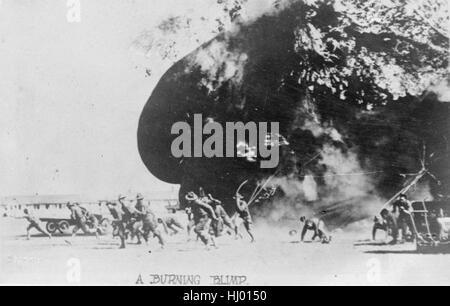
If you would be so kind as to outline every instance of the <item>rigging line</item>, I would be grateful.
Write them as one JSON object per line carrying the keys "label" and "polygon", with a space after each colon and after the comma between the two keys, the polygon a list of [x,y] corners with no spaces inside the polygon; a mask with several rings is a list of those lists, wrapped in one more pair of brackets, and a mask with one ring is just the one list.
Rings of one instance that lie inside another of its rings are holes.
{"label": "rigging line", "polygon": [[319,152],[312,158],[304,164],[302,165],[301,169],[302,171],[305,167],[307,165],[312,162],[320,156],[323,152],[323,150],[319,150],[321,151]]}
{"label": "rigging line", "polygon": [[[251,197],[249,201],[249,204],[253,203],[265,187],[281,170],[282,169],[278,169],[275,173],[268,178],[262,186],[260,185],[257,186]],[[319,152],[308,161],[304,164],[302,166],[300,170],[301,171],[310,163],[312,162],[320,156],[323,152],[323,150],[320,150]]]}
{"label": "rigging line", "polygon": [[252,195],[252,196],[249,201],[249,205],[256,199],[268,183],[269,182],[277,175],[277,173],[281,171],[281,169],[279,169],[267,179],[263,185],[258,185]]}
{"label": "rigging line", "polygon": [[384,173],[384,171],[375,171],[371,172],[353,173],[341,173],[326,175],[311,175],[299,176],[303,178],[309,177],[318,178],[325,177],[344,176],[357,176],[368,175],[373,174]]}

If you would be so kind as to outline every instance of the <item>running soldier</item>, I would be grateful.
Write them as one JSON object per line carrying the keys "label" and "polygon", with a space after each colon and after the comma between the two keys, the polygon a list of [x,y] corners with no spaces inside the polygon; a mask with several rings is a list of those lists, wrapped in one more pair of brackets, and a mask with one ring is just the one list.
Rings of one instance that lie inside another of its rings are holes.
{"label": "running soldier", "polygon": [[124,228],[124,233],[125,239],[131,238],[132,240],[136,235],[138,238],[138,243],[139,243],[141,232],[142,222],[137,222],[138,217],[134,210],[129,208],[125,203],[127,199],[127,197],[123,195],[119,195],[118,199],[118,203],[121,210],[123,214],[122,221]]}
{"label": "running soldier", "polygon": [[188,220],[187,226],[187,230],[188,240],[189,242],[190,238],[191,231],[195,226],[194,218],[193,217],[192,208],[190,207],[186,207],[185,210],[185,212],[187,216],[187,222]]}
{"label": "running soldier", "polygon": [[[251,239],[252,244],[255,240],[252,231],[252,227],[253,223],[252,219],[247,202],[244,200],[242,195],[238,193],[235,198],[236,201],[237,215],[239,217],[243,220],[243,223],[246,230]],[[236,235],[238,235],[237,229],[237,225],[236,228]]]}
{"label": "running soldier", "polygon": [[308,219],[304,216],[300,217],[300,222],[304,223],[303,229],[301,235],[301,240],[303,243],[306,233],[309,231],[313,231],[314,233],[312,240],[313,241],[318,237],[322,243],[330,243],[331,241],[331,237],[326,234],[324,222],[318,218],[314,218]]}
{"label": "running soldier", "polygon": [[128,239],[129,237],[132,242],[136,236],[137,239],[137,243],[138,245],[142,244],[141,238],[144,236],[143,227],[143,217],[140,212],[133,206],[129,209],[131,216],[126,225],[126,235]]}
{"label": "running soldier", "polygon": [[158,223],[154,213],[147,205],[145,205],[143,201],[144,199],[142,195],[138,194],[136,198],[137,204],[136,202],[134,214],[136,213],[138,217],[138,221],[142,223],[142,229],[143,237],[147,243],[149,238],[150,233],[152,233],[154,237],[158,238],[159,243],[163,249],[165,244],[163,238],[160,232],[157,228]]}
{"label": "running soldier", "polygon": [[209,249],[210,245],[216,246],[214,239],[210,234],[210,229],[211,221],[213,220],[217,221],[218,219],[215,214],[213,209],[207,204],[200,200],[200,198],[193,192],[189,192],[186,196],[186,200],[187,200],[191,209],[193,215],[193,219],[195,224],[194,231],[198,237],[205,245]]}
{"label": "running soldier", "polygon": [[213,221],[212,226],[213,226],[214,234],[217,237],[221,236],[222,231],[224,226],[227,226],[228,228],[227,232],[230,234],[234,234],[237,235],[237,227],[236,225],[231,219],[227,213],[222,205],[221,201],[214,198],[209,193],[208,197],[209,203],[208,203],[213,209],[215,213],[219,220],[217,221]]}
{"label": "running soldier", "polygon": [[125,249],[126,245],[125,240],[126,242],[125,223],[125,214],[121,207],[119,204],[121,200],[125,199],[125,197],[119,196],[119,203],[115,202],[114,203],[110,202],[107,203],[107,206],[113,219],[112,221],[113,231],[113,237],[119,237],[121,242],[119,249]]}
{"label": "running soldier", "polygon": [[81,229],[85,234],[92,234],[96,233],[95,234],[98,239],[98,228],[96,228],[90,229],[87,222],[87,217],[83,210],[79,205],[78,203],[72,203],[68,202],[67,205],[71,212],[71,218],[75,223],[75,225],[72,232],[72,237],[76,236],[77,232]]}
{"label": "running soldier", "polygon": [[88,227],[96,231],[97,234],[101,236],[102,232],[99,222],[98,218],[92,213],[84,207],[82,206],[80,206],[81,209],[86,218]]}
{"label": "running soldier", "polygon": [[[184,226],[181,223],[176,217],[176,212],[175,208],[170,210],[171,213],[158,218],[158,223],[162,225],[166,234],[169,235],[176,235],[180,230],[184,230]],[[170,228],[171,232],[168,232]]]}
{"label": "running soldier", "polygon": [[27,228],[27,240],[30,240],[31,236],[30,233],[31,229],[35,229],[46,236],[51,239],[52,238],[51,234],[47,232],[42,228],[40,220],[33,213],[27,209],[23,210],[24,215],[20,217],[13,217],[16,219],[23,219],[28,220],[29,224]]}
{"label": "running soldier", "polygon": [[[215,215],[219,218],[218,219],[217,221],[212,220],[210,227],[210,234],[214,236],[214,237],[218,237],[221,233],[223,228],[223,222],[220,218],[217,214]],[[209,194],[207,195],[203,187],[199,187],[199,191],[198,196],[200,201],[210,206],[214,211],[215,207],[212,196]]]}

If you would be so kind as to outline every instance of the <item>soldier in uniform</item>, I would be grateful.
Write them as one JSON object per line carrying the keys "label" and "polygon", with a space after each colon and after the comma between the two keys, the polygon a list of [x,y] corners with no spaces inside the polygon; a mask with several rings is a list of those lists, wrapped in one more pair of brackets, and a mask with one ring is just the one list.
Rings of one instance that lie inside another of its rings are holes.
{"label": "soldier in uniform", "polygon": [[221,201],[214,198],[209,193],[208,197],[209,203],[208,203],[213,209],[215,213],[219,220],[217,221],[213,221],[212,226],[213,226],[214,234],[216,237],[220,236],[223,229],[223,225],[228,227],[228,233],[235,234],[236,236],[237,231],[237,227],[236,225],[231,219],[227,213],[222,205]]}
{"label": "soldier in uniform", "polygon": [[30,234],[31,229],[35,229],[45,235],[49,238],[51,239],[51,234],[47,232],[42,228],[40,220],[32,213],[27,209],[23,210],[24,215],[15,219],[23,219],[28,220],[29,224],[27,228],[27,240],[30,240],[31,235]]}
{"label": "soldier in uniform", "polygon": [[[253,223],[251,215],[249,209],[248,204],[243,200],[243,196],[241,194],[237,194],[235,198],[236,202],[237,214],[243,221],[244,226],[251,239],[252,244],[255,240],[252,231],[252,225]],[[236,235],[238,234],[237,231],[237,226],[236,229]]]}
{"label": "soldier in uniform", "polygon": [[71,219],[75,221],[75,225],[72,232],[72,237],[76,236],[77,232],[81,229],[85,234],[94,234],[94,232],[98,238],[98,228],[90,229],[87,223],[88,220],[86,215],[83,211],[83,210],[78,203],[72,203],[68,202],[67,206],[71,211]]}
{"label": "soldier in uniform", "polygon": [[373,240],[375,240],[376,230],[380,229],[387,232],[393,239],[390,243],[391,244],[397,244],[398,242],[398,237],[399,233],[397,221],[395,217],[389,210],[385,209],[383,209],[380,214],[382,218],[379,225],[374,225],[373,234]]}
{"label": "soldier in uniform", "polygon": [[155,215],[153,211],[146,205],[145,205],[143,201],[144,199],[142,195],[138,194],[136,198],[135,212],[138,217],[138,221],[142,222],[142,228],[143,236],[146,242],[148,242],[149,235],[152,233],[154,237],[158,238],[158,240],[162,248],[164,248],[165,243],[160,231],[157,228],[158,223]]}
{"label": "soldier in uniform", "polygon": [[313,231],[314,233],[313,237],[312,238],[313,242],[317,237],[321,240],[322,243],[327,243],[331,242],[331,237],[326,234],[324,222],[318,218],[314,218],[308,219],[304,216],[300,217],[300,222],[304,223],[304,224],[301,235],[301,241],[304,241],[305,236],[308,231]]}
{"label": "soldier in uniform", "polygon": [[188,221],[187,225],[187,229],[188,241],[189,241],[190,234],[192,229],[194,228],[195,224],[193,217],[192,208],[190,207],[186,207],[185,210],[185,212],[187,216],[187,221]]}
{"label": "soldier in uniform", "polygon": [[389,234],[388,226],[387,225],[386,221],[382,218],[380,219],[379,217],[375,216],[373,220],[374,224],[373,223],[372,234],[372,240],[376,241],[376,235],[378,230],[384,231],[386,234],[386,239]]}
{"label": "soldier in uniform", "polygon": [[91,231],[93,231],[95,230],[97,238],[99,234],[102,234],[101,228],[99,222],[99,221],[96,216],[84,207],[82,206],[80,206],[81,209],[86,218],[87,225],[94,230]]}
{"label": "soldier in uniform", "polygon": [[416,240],[418,238],[418,234],[414,223],[412,217],[412,207],[405,194],[402,194],[394,203],[392,213],[398,215],[397,219],[397,223],[402,232],[402,239],[405,240],[407,236],[408,228],[411,233]]}
{"label": "soldier in uniform", "polygon": [[137,243],[138,245],[142,244],[141,238],[144,236],[143,227],[143,217],[140,211],[139,211],[134,207],[136,206],[130,206],[132,207],[128,208],[130,212],[130,216],[131,216],[126,224],[126,236],[132,240],[136,237],[137,239]]}
{"label": "soldier in uniform", "polygon": [[193,192],[189,192],[186,196],[186,200],[187,200],[191,209],[193,215],[193,219],[195,224],[194,231],[208,249],[211,244],[215,245],[214,239],[210,234],[210,230],[211,220],[217,221],[218,219],[213,209],[207,204],[200,200],[200,198]]}
{"label": "soldier in uniform", "polygon": [[[171,235],[176,235],[180,230],[184,230],[184,226],[181,223],[176,217],[176,210],[172,209],[170,214],[168,214],[158,218],[158,223],[162,224],[163,227],[166,234]],[[171,232],[169,234],[169,230],[170,228]]]}
{"label": "soldier in uniform", "polygon": [[120,239],[121,243],[119,248],[123,250],[126,246],[126,242],[125,244],[126,238],[125,231],[124,212],[119,204],[121,200],[125,199],[125,197],[119,196],[119,203],[115,202],[109,202],[108,201],[107,206],[111,215],[113,219],[112,221],[113,231],[113,237],[117,237],[117,235]]}
{"label": "soldier in uniform", "polygon": [[133,214],[133,209],[130,209],[125,203],[127,197],[123,195],[119,195],[118,200],[118,205],[120,209],[122,212],[122,223],[124,227],[124,235],[125,239],[128,239],[129,235],[132,236],[129,238],[133,239],[136,234],[137,236],[136,229],[140,229],[140,224],[136,224],[136,218],[137,218],[136,214]]}

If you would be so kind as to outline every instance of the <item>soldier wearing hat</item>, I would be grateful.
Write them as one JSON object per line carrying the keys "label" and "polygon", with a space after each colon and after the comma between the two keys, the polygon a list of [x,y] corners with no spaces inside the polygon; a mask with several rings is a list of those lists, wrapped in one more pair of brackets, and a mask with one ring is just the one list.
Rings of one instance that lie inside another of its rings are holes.
{"label": "soldier wearing hat", "polygon": [[210,234],[210,229],[211,221],[213,220],[217,221],[218,219],[213,209],[207,204],[200,200],[198,196],[194,192],[190,191],[185,197],[188,202],[192,212],[195,226],[194,231],[200,239],[206,246],[208,249],[211,244],[215,245],[215,242],[213,238]]}
{"label": "soldier wearing hat", "polygon": [[134,212],[137,216],[137,221],[142,223],[142,235],[146,242],[148,242],[149,235],[152,233],[154,237],[158,238],[159,243],[163,248],[165,244],[160,231],[157,229],[158,223],[156,217],[154,213],[149,206],[144,204],[144,198],[141,194],[137,194],[136,199],[135,211]]}
{"label": "soldier wearing hat", "polygon": [[131,216],[131,213],[127,206],[125,204],[125,200],[128,198],[125,195],[119,194],[118,198],[117,196],[117,201],[118,201],[120,205],[119,205],[122,210],[123,210],[124,214],[127,214],[126,218]]}
{"label": "soldier wearing hat", "polygon": [[[247,232],[251,239],[252,244],[255,240],[252,231],[252,227],[253,223],[252,219],[247,202],[245,201],[243,196],[240,194],[238,192],[234,198],[236,201],[237,216],[241,218],[243,221],[244,226]],[[236,235],[237,233],[237,226],[236,228]]]}

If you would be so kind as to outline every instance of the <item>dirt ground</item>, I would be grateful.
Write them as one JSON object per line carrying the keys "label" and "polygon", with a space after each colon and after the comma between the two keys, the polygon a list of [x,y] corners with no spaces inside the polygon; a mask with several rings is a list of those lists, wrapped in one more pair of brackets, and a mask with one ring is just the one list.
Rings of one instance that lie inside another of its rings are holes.
{"label": "dirt ground", "polygon": [[208,251],[197,241],[188,241],[185,233],[174,236],[167,237],[167,247],[162,250],[155,239],[147,245],[137,245],[131,242],[125,250],[117,250],[119,242],[110,236],[103,236],[98,240],[94,237],[78,236],[73,239],[66,235],[56,236],[51,240],[36,233],[29,242],[25,235],[26,221],[6,218],[0,218],[0,284],[89,284],[132,285],[138,282],[150,285],[171,284],[200,285],[235,284],[252,285],[419,285],[450,284],[450,255],[419,255],[414,252],[415,246],[408,244],[392,247],[368,240],[371,228],[351,232],[343,231],[334,233],[332,244],[325,245],[310,242],[298,243],[299,237],[288,235],[289,227],[283,229],[256,224],[255,231],[257,242],[251,245],[247,237],[237,241],[229,237],[220,237],[219,248]]}

